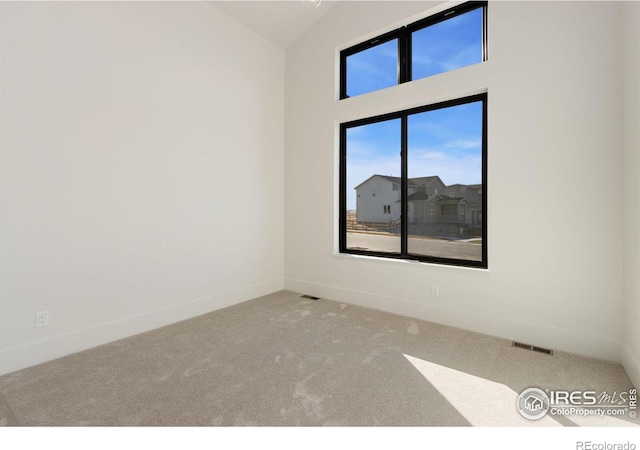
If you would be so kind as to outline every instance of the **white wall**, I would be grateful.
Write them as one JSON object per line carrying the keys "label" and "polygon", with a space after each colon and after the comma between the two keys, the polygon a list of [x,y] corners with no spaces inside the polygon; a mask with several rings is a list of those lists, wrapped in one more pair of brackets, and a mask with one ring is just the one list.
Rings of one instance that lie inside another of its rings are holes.
{"label": "white wall", "polygon": [[[401,23],[403,19],[425,11],[424,3],[348,2],[336,5],[309,33],[287,50],[285,182],[285,284],[287,288],[460,327],[523,342],[618,361],[622,329],[622,121],[620,5],[616,3],[574,2],[492,2],[489,7],[489,62],[342,101],[336,101],[336,51]],[[338,210],[337,123],[474,93],[488,90],[488,271],[336,255]],[[431,283],[440,284],[440,297],[429,296]]]}
{"label": "white wall", "polygon": [[[283,244],[284,52],[205,3],[30,3],[1,2],[0,7],[1,170],[0,174],[2,273],[0,297],[0,374],[281,289],[283,285]],[[50,326],[34,329],[34,312],[49,310]]]}
{"label": "white wall", "polygon": [[625,327],[624,344],[622,350],[622,361],[626,371],[636,387],[640,388],[640,234],[640,126],[640,56],[640,2],[629,2],[624,5],[623,15],[624,19],[624,48],[625,52],[624,77],[624,158],[624,249],[625,303],[624,307]]}

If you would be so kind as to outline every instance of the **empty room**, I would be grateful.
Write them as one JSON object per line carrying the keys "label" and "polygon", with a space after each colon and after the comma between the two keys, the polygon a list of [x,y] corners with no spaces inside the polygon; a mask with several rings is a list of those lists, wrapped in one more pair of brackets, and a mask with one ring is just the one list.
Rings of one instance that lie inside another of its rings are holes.
{"label": "empty room", "polygon": [[11,426],[442,427],[610,427],[628,444],[624,431],[638,426],[636,388],[640,386],[640,14],[639,2],[532,2],[298,1],[178,2],[0,2],[0,425]]}

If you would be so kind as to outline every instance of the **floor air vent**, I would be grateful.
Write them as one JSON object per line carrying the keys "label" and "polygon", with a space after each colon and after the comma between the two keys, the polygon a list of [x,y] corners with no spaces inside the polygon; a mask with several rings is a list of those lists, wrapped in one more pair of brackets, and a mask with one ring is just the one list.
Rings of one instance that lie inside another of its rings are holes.
{"label": "floor air vent", "polygon": [[513,341],[511,346],[523,349],[537,352],[542,353],[549,355],[553,355],[553,351],[552,350],[534,346],[517,342]]}
{"label": "floor air vent", "polygon": [[319,297],[315,297],[310,295],[305,295],[307,294],[301,296],[301,298],[302,298],[314,300],[319,300]]}

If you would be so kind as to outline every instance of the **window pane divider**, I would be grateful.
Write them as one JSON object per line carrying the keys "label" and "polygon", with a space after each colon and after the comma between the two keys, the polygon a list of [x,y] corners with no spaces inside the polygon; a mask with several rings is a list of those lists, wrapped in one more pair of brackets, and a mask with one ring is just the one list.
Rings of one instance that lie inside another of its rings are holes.
{"label": "window pane divider", "polygon": [[403,114],[401,118],[401,255],[408,255],[408,172],[408,114]]}

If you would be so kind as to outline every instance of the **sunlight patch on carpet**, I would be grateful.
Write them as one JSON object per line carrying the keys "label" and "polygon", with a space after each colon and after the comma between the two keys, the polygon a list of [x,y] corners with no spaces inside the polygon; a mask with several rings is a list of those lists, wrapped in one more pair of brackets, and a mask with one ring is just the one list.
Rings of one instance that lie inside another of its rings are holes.
{"label": "sunlight patch on carpet", "polygon": [[547,415],[539,420],[531,421],[524,418],[517,412],[517,399],[519,394],[504,384],[499,383],[404,354],[403,355],[450,404],[473,426],[561,426],[557,421]]}

